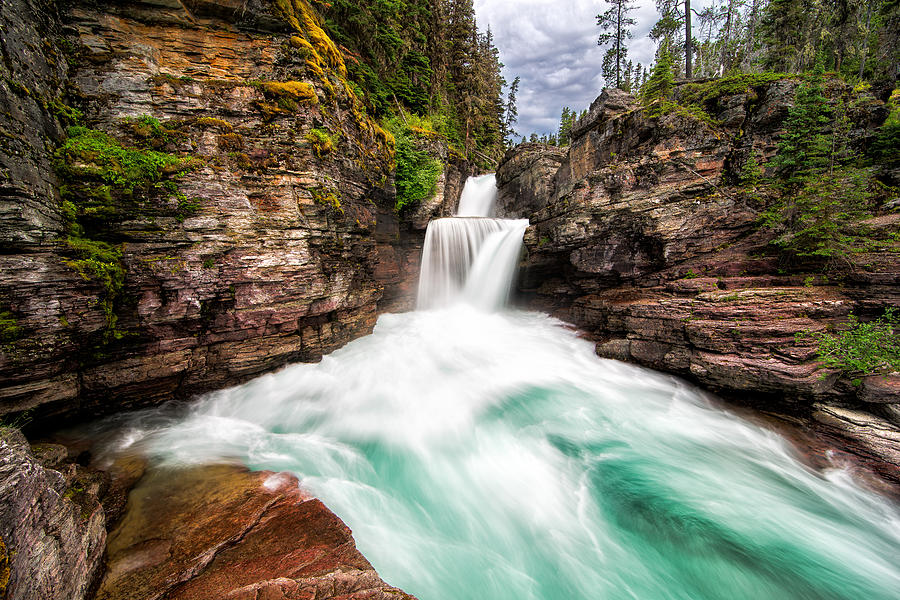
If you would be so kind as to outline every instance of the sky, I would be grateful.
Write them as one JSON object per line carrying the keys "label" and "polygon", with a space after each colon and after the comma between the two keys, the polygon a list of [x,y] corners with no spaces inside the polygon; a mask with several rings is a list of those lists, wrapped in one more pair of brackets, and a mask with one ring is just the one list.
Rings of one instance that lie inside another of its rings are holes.
{"label": "sky", "polygon": [[[514,127],[520,135],[556,133],[562,108],[567,106],[579,112],[587,108],[605,86],[600,68],[605,50],[597,45],[597,38],[601,32],[596,23],[596,16],[611,6],[602,0],[474,0],[479,29],[483,31],[490,27],[504,67],[503,75],[509,83],[517,76],[522,77],[517,98],[518,122]],[[634,36],[628,43],[629,59],[649,66],[654,58],[655,46],[647,34],[658,18],[654,0],[636,0],[636,8],[629,16],[635,19]]]}

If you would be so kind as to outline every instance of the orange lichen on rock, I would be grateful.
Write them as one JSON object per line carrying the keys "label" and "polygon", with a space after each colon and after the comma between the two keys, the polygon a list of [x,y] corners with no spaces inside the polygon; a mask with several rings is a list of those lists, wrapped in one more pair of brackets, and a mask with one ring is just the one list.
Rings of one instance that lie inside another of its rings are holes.
{"label": "orange lichen on rock", "polygon": [[286,82],[264,82],[261,84],[264,92],[280,97],[288,97],[294,100],[311,104],[317,103],[317,97],[314,88],[309,83],[297,81],[288,81]]}

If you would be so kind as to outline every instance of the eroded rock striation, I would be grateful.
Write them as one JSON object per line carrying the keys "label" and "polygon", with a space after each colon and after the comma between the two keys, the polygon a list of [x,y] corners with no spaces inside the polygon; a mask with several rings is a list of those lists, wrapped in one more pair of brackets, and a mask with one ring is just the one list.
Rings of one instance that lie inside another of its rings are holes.
{"label": "eroded rock striation", "polygon": [[437,196],[409,220],[395,213],[390,136],[368,117],[347,81],[342,55],[306,11],[306,2],[232,1],[56,2],[11,0],[2,4],[0,147],[0,321],[0,414],[35,409],[39,417],[101,414],[233,384],[291,361],[312,361],[372,329],[378,311],[410,308],[424,226],[430,215],[451,213],[469,166],[452,160],[438,142],[433,150],[447,162]]}
{"label": "eroded rock striation", "polygon": [[[105,547],[106,535],[106,514],[98,498],[105,481],[70,462],[63,462],[67,452],[60,446],[36,447],[34,452],[20,432],[14,428],[0,427],[0,547],[0,597],[16,600],[76,599],[85,597],[98,573]],[[40,454],[42,461],[35,457],[35,453]]]}
{"label": "eroded rock striation", "polygon": [[[875,377],[858,387],[818,363],[813,340],[796,338],[797,332],[818,331],[846,320],[848,313],[877,316],[888,306],[900,306],[900,264],[895,243],[853,254],[839,281],[814,271],[784,270],[769,245],[774,234],[758,224],[767,200],[741,181],[741,171],[752,155],[772,175],[770,165],[798,80],[749,84],[705,101],[706,116],[679,109],[652,119],[632,96],[617,90],[604,91],[573,129],[571,146],[556,170],[560,149],[524,145],[509,151],[497,173],[506,214],[530,218],[520,288],[526,303],[571,320],[596,340],[597,353],[685,376],[742,403],[801,413],[827,422],[829,429],[859,440],[871,424],[873,454],[881,456],[883,474],[900,480],[895,438],[885,435],[883,427],[897,427],[897,376]],[[855,151],[862,151],[887,114],[882,101],[870,95],[857,98],[847,137]],[[900,228],[900,215],[888,212],[866,223],[876,233],[886,236]],[[812,410],[813,404],[859,408],[870,415],[869,421],[838,411]],[[833,81],[831,95],[850,93]]]}
{"label": "eroded rock striation", "polygon": [[226,464],[178,469],[153,469],[131,493],[128,510],[120,523],[109,535],[108,567],[96,596],[97,600],[133,600],[215,598],[253,599],[258,598],[376,600],[415,600],[414,597],[384,583],[356,548],[349,528],[319,501],[301,492],[296,478],[285,473],[253,472]]}

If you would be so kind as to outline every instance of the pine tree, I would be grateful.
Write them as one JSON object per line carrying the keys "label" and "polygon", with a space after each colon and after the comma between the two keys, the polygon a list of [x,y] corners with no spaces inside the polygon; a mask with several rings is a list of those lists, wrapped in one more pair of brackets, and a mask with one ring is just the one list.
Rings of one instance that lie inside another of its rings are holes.
{"label": "pine tree", "polygon": [[827,100],[824,96],[824,69],[820,62],[811,78],[798,87],[795,96],[794,103],[785,122],[785,132],[780,139],[778,153],[773,162],[789,186],[794,187],[800,185],[811,175],[822,170],[827,165],[830,143],[827,136],[823,132],[823,128],[830,123],[830,111]]}
{"label": "pine tree", "polygon": [[631,60],[629,60],[626,65],[623,78],[623,84],[622,89],[625,91],[630,93],[632,90],[632,82],[633,64]]}
{"label": "pine tree", "polygon": [[568,107],[564,107],[561,115],[557,141],[560,146],[564,146],[569,144],[571,140],[571,132],[577,117],[577,113]]}
{"label": "pine tree", "polygon": [[509,88],[506,101],[503,122],[504,140],[508,137],[516,137],[518,134],[513,127],[517,120],[518,113],[517,108],[517,95],[520,83],[520,77],[516,76]]}
{"label": "pine tree", "polygon": [[611,42],[612,46],[607,51],[603,60],[602,71],[608,86],[614,81],[616,88],[622,89],[623,81],[623,74],[626,64],[627,51],[626,40],[632,37],[631,27],[635,25],[635,20],[627,16],[634,8],[634,0],[605,0],[611,7],[604,13],[596,16],[598,25],[603,32],[598,39],[598,45],[603,46]]}
{"label": "pine tree", "polygon": [[680,0],[656,0],[657,11],[660,17],[649,32],[650,38],[657,43],[656,59],[657,63],[663,54],[668,54],[671,66],[676,72],[680,72],[681,62],[674,57],[683,56],[684,40],[683,16],[680,11]]}
{"label": "pine tree", "polygon": [[659,102],[660,106],[651,112],[651,116],[657,116],[661,113],[662,107],[662,103],[667,99],[670,94],[674,84],[674,76],[672,71],[673,57],[667,52],[660,55],[653,67],[650,77],[644,84],[642,88],[641,100],[644,106],[648,109],[654,102]]}

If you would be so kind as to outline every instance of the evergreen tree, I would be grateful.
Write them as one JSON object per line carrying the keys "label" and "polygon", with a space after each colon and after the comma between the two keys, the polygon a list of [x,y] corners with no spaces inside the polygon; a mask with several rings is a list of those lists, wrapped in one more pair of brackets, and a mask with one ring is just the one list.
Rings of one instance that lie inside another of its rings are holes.
{"label": "evergreen tree", "polygon": [[513,127],[517,120],[518,113],[517,110],[517,95],[520,82],[520,77],[517,75],[510,86],[507,96],[503,120],[504,139],[507,137],[514,137],[518,136]]}
{"label": "evergreen tree", "polygon": [[650,38],[657,43],[656,59],[657,63],[663,54],[668,54],[670,64],[676,73],[680,73],[681,62],[674,57],[683,56],[684,41],[683,16],[680,11],[680,0],[656,0],[657,11],[660,17],[649,32]]}
{"label": "evergreen tree", "polygon": [[830,142],[823,129],[830,121],[830,111],[827,100],[824,96],[824,70],[820,62],[811,78],[799,86],[796,92],[794,103],[785,122],[785,133],[781,136],[778,153],[774,162],[789,186],[795,187],[803,183],[811,174],[821,171],[827,165]]}
{"label": "evergreen tree", "polygon": [[622,89],[625,91],[630,93],[632,90],[632,82],[633,64],[631,60],[629,60],[625,68]]}
{"label": "evergreen tree", "polygon": [[577,113],[568,107],[564,107],[561,115],[557,141],[560,146],[564,146],[569,144],[571,140],[571,132],[577,118]]}
{"label": "evergreen tree", "polygon": [[622,89],[623,81],[623,72],[626,66],[627,49],[626,42],[632,35],[631,27],[635,26],[635,20],[627,16],[634,8],[634,0],[604,0],[612,6],[605,12],[596,16],[598,25],[604,33],[599,36],[597,45],[604,46],[613,43],[604,56],[602,67],[602,72],[609,87],[612,82],[616,82],[614,87]]}
{"label": "evergreen tree", "polygon": [[642,88],[641,100],[644,106],[648,108],[655,102],[659,102],[660,106],[656,110],[652,111],[651,116],[658,116],[662,109],[662,103],[667,99],[670,94],[674,84],[674,76],[672,70],[673,59],[669,53],[663,53],[658,58],[652,69],[650,77],[644,84]]}

